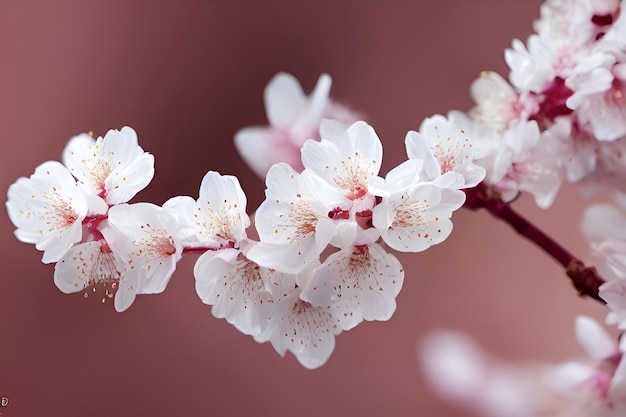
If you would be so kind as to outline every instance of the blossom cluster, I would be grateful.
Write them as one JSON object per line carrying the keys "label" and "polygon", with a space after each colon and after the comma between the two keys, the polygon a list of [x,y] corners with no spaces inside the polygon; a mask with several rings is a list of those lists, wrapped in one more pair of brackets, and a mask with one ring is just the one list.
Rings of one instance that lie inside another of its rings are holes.
{"label": "blossom cluster", "polygon": [[[549,154],[538,161],[550,161],[572,181],[581,181],[595,189],[601,186],[611,191],[614,198],[610,203],[594,204],[588,208],[583,219],[583,232],[596,254],[604,257],[609,268],[604,275],[609,280],[599,288],[599,295],[607,304],[610,310],[607,319],[607,324],[616,324],[620,330],[626,329],[626,210],[626,158],[626,100],[624,93],[626,78],[626,17],[623,12],[626,2],[615,0],[592,1],[588,0],[567,1],[551,0],[543,4],[540,18],[534,25],[537,32],[528,39],[528,50],[518,41],[513,41],[513,50],[507,50],[505,56],[511,69],[510,80],[521,91],[514,102],[517,108],[535,108],[535,113],[528,117],[538,121],[543,129],[538,147]],[[476,81],[476,96],[489,103],[491,99],[484,95],[484,81]],[[545,164],[541,163],[531,170],[536,173],[547,172]],[[480,100],[475,112],[481,114],[485,107]],[[540,98],[537,105],[528,106],[536,97]],[[535,187],[535,197],[541,196]]]}
{"label": "blossom cluster", "polygon": [[485,72],[472,84],[470,92],[476,104],[465,117],[469,119],[468,128],[485,155],[481,162],[488,172],[485,182],[501,193],[504,199],[511,199],[521,191],[532,193],[538,206],[545,208],[551,205],[564,179],[594,189],[601,185],[626,191],[626,128],[624,87],[626,80],[626,17],[622,12],[623,2],[616,0],[548,0],[542,5],[540,18],[534,22],[535,33],[524,43],[517,38],[505,52],[505,58],[510,70],[508,81],[495,72]]}
{"label": "blossom cluster", "polygon": [[[626,78],[626,2],[617,0],[547,0],[541,7],[541,17],[533,23],[535,31],[524,43],[516,38],[504,56],[510,70],[508,81],[494,72],[483,72],[471,87],[470,92],[476,104],[467,114],[455,112],[454,116],[465,123],[482,157],[476,162],[486,169],[485,184],[503,200],[510,201],[521,192],[532,193],[538,206],[546,208],[552,204],[563,180],[579,184],[589,196],[598,190],[610,190],[615,197],[611,203],[593,204],[585,213],[583,231],[596,254],[604,257],[608,266],[605,277],[610,280],[600,286],[595,296],[608,305],[607,323],[626,330],[626,158],[626,100],[624,93]],[[581,317],[576,322],[577,339],[589,355],[587,359],[543,366],[517,367],[501,363],[485,355],[476,344],[464,335],[452,332],[436,333],[425,341],[421,355],[426,374],[438,391],[448,398],[487,416],[621,416],[626,414],[624,342],[617,343],[593,320]]]}
{"label": "blossom cluster", "polygon": [[[465,203],[464,189],[478,184],[485,177],[485,170],[473,162],[475,155],[467,133],[458,120],[437,115],[424,121],[419,132],[410,132],[405,136],[408,159],[383,177],[379,176],[384,148],[373,127],[362,121],[344,125],[340,116],[333,120],[319,118],[327,110],[329,77],[322,76],[312,97],[306,97],[288,74],[279,74],[269,83],[270,97],[282,105],[268,108],[271,122],[280,124],[282,138],[300,137],[315,128],[320,139],[302,142],[300,163],[294,168],[284,161],[271,165],[266,174],[266,198],[254,215],[259,242],[247,237],[250,220],[246,211],[246,197],[236,177],[209,171],[201,182],[198,198],[177,195],[161,205],[128,202],[152,180],[154,158],[138,146],[136,133],[129,127],[113,130],[96,140],[85,134],[72,138],[63,153],[63,163],[50,161],[39,166],[30,178],[21,178],[8,189],[7,213],[17,228],[15,236],[43,251],[43,263],[55,263],[54,283],[65,293],[81,292],[102,284],[106,287],[105,298],[113,298],[116,311],[125,311],[138,295],[163,292],[183,253],[200,253],[194,268],[197,292],[202,302],[212,306],[213,315],[230,323],[259,342],[269,341],[280,355],[290,350],[306,368],[316,368],[327,361],[334,348],[335,336],[364,321],[389,320],[396,308],[396,299],[405,275],[399,260],[385,248],[417,253],[443,241],[452,232],[451,214]],[[274,148],[275,142],[258,139],[264,155]],[[250,138],[245,129],[237,136],[242,142]],[[271,92],[277,85],[282,86],[280,92]]]}
{"label": "blossom cluster", "polygon": [[[155,158],[140,147],[134,129],[110,130],[103,138],[82,134],[69,140],[61,160],[42,163],[29,178],[19,178],[8,190],[7,210],[18,238],[43,252],[42,262],[55,264],[53,281],[62,292],[87,294],[98,285],[105,289],[103,301],[113,298],[116,311],[126,311],[139,295],[163,292],[184,253],[199,255],[193,270],[196,292],[215,317],[222,318],[260,343],[269,342],[281,356],[290,351],[304,367],[312,369],[325,364],[334,349],[336,336],[365,321],[390,320],[406,273],[393,251],[418,253],[444,241],[452,231],[451,214],[471,198],[505,207],[521,192],[531,193],[539,207],[550,207],[564,179],[593,191],[601,187],[626,193],[626,16],[622,13],[626,0],[546,0],[527,43],[516,39],[504,55],[510,70],[508,81],[494,72],[485,72],[470,86],[475,105],[469,112],[453,111],[427,118],[404,138],[407,159],[381,177],[383,145],[374,129],[355,113],[330,99],[331,77],[323,73],[310,95],[305,95],[296,78],[279,72],[265,88],[265,104],[269,126],[246,127],[235,134],[235,146],[253,171],[266,180],[265,198],[252,217],[247,214],[247,198],[237,178],[209,170],[201,181],[198,196],[174,196],[162,205],[130,201],[152,181]],[[582,317],[576,321],[576,334],[590,358],[552,365],[518,368],[489,359],[470,339],[455,333],[438,333],[427,340],[421,352],[427,374],[439,392],[488,416],[620,416],[626,414],[624,341],[615,343],[595,321]],[[613,277],[591,295],[606,302],[610,310],[606,322],[626,330],[626,196],[618,193],[614,203],[590,206],[582,226],[596,253],[605,257]]]}

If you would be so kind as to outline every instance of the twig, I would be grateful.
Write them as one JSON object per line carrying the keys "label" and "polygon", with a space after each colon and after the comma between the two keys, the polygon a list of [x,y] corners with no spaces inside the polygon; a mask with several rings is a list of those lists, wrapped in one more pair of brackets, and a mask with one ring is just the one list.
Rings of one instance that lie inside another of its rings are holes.
{"label": "twig", "polygon": [[598,294],[599,288],[605,281],[598,275],[594,267],[586,265],[557,242],[515,211],[510,204],[503,201],[498,193],[483,184],[479,184],[476,188],[466,190],[467,200],[464,207],[474,210],[484,208],[493,216],[507,223],[521,235],[539,247],[565,268],[566,273],[581,296],[588,296],[604,304],[606,303]]}

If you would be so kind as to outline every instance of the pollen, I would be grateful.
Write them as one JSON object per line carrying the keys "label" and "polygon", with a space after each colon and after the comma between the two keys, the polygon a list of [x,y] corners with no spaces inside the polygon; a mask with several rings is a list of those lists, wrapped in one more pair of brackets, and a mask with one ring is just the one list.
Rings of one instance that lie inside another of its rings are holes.
{"label": "pollen", "polygon": [[[141,226],[144,231],[147,235],[146,237],[133,241],[133,245],[137,246],[138,250],[134,254],[138,257],[143,256],[148,262],[159,261],[168,258],[176,253],[176,246],[173,237],[168,234],[166,230],[162,229],[153,228],[148,224],[146,224]],[[151,267],[149,265],[148,270],[149,271]]]}

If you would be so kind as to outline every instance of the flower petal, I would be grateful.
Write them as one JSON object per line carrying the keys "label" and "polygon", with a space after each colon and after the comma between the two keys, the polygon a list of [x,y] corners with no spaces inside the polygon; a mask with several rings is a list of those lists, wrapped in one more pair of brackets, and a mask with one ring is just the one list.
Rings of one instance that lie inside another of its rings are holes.
{"label": "flower petal", "polygon": [[270,276],[281,273],[263,268],[246,258],[237,249],[226,249],[217,251],[208,251],[199,258],[194,268],[194,275],[196,279],[196,291],[203,302],[212,306],[212,314],[218,318],[224,318],[244,334],[253,335],[259,334],[267,324],[267,318],[271,313],[273,301],[272,294],[265,286]]}
{"label": "flower petal", "polygon": [[388,320],[394,312],[396,307],[395,299],[401,288],[405,272],[396,257],[386,252],[379,244],[373,243],[368,245],[346,248],[330,256],[314,273],[300,297],[314,305],[321,306],[329,306],[344,330],[349,330],[364,320]]}
{"label": "flower petal", "polygon": [[292,352],[300,363],[308,369],[314,369],[323,365],[329,358],[335,348],[335,335],[339,334],[341,330],[332,314],[326,308],[314,306],[298,297],[301,290],[294,287],[290,292],[277,302],[273,314],[269,319],[270,323],[265,331],[254,339],[260,342],[269,340],[276,351],[283,357],[287,351]]}
{"label": "flower petal", "polygon": [[98,283],[119,283],[124,266],[120,258],[108,248],[104,240],[86,242],[72,247],[55,265],[54,281],[58,288],[65,293],[71,293],[78,292],[91,285]]}
{"label": "flower petal", "polygon": [[298,114],[302,112],[307,104],[307,98],[304,94],[300,85],[296,78],[290,74],[282,72],[275,75],[270,81],[267,86],[264,93],[265,105],[267,117],[273,127],[282,128],[288,128],[295,120]]}
{"label": "flower petal", "polygon": [[428,183],[421,183],[406,192],[402,192],[391,196],[374,208],[372,221],[375,228],[379,230],[384,241],[394,249],[405,252],[420,252],[446,239],[452,230],[452,223],[449,219],[453,211],[461,207],[465,200],[465,194],[458,190],[444,188]]}
{"label": "flower petal", "polygon": [[81,240],[82,236],[82,228],[81,223],[89,210],[84,195],[78,188],[76,182],[68,170],[58,162],[49,161],[41,164],[30,178],[21,178],[9,187],[6,206],[10,219],[17,228],[15,234],[18,239],[27,243],[35,243],[38,250],[44,250],[43,263],[57,262],[73,244]]}

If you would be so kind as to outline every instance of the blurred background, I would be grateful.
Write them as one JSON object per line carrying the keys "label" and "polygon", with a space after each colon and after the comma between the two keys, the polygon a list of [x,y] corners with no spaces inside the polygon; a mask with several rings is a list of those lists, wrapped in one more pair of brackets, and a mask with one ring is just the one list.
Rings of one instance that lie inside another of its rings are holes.
{"label": "blurred background", "polygon": [[[381,137],[385,151],[383,173],[404,160],[404,135],[428,116],[454,109],[467,110],[472,104],[467,88],[483,69],[508,74],[502,54],[515,36],[525,41],[539,12],[540,0],[328,1],[177,0],[160,2],[109,0],[58,1],[0,0],[0,188],[4,192],[19,176],[29,176],[44,160],[58,160],[69,137],[90,130],[97,136],[128,124],[138,132],[140,146],[156,156],[156,174],[152,183],[134,199],[161,204],[173,195],[197,195],[201,179],[208,169],[238,176],[248,197],[250,213],[263,201],[264,184],[241,162],[231,141],[240,127],[265,123],[263,87],[278,70],[295,74],[308,94],[322,71],[333,76],[332,98],[362,113]],[[416,357],[418,342],[430,329],[451,328],[467,331],[492,353],[511,361],[556,361],[583,353],[574,340],[574,317],[581,312],[603,319],[603,307],[579,298],[557,265],[489,215],[461,210],[454,215],[454,230],[448,241],[421,254],[398,255],[407,272],[396,313],[389,322],[365,323],[338,337],[335,352],[326,365],[315,371],[304,370],[290,354],[281,359],[268,343],[261,346],[212,314],[196,295],[192,270],[196,255],[185,256],[163,295],[140,296],[128,311],[119,315],[108,301],[61,293],[53,284],[53,265],[44,265],[35,247],[16,241],[5,209],[0,217],[2,269],[0,285],[0,395],[10,402],[0,410],[3,416],[209,416],[469,416],[469,412],[443,403],[426,384]],[[583,257],[589,252],[578,230],[583,204],[576,190],[565,187],[550,211],[539,210],[525,197],[514,206]]]}

